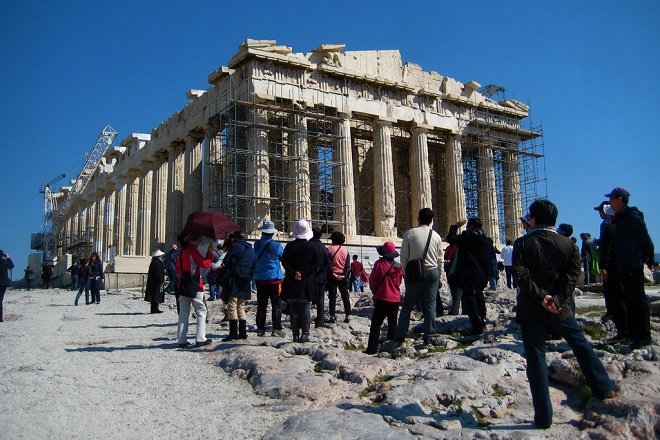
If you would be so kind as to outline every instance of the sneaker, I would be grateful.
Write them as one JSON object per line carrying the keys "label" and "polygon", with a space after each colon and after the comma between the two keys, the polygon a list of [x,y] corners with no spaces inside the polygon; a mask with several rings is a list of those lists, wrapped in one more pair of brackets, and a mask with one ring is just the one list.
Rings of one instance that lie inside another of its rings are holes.
{"label": "sneaker", "polygon": [[336,317],[333,315],[329,317],[330,318],[325,321],[328,323],[336,323],[337,321]]}
{"label": "sneaker", "polygon": [[606,340],[606,342],[611,344],[616,343],[622,342],[626,340],[627,339],[625,335],[617,334],[615,336]]}
{"label": "sneaker", "polygon": [[271,334],[271,336],[276,337],[282,337],[282,339],[285,335],[285,333],[284,331],[280,329],[281,330],[273,330]]}
{"label": "sneaker", "polygon": [[263,329],[257,329],[256,335],[261,337],[265,336],[265,330]]}
{"label": "sneaker", "polygon": [[78,306],[78,300],[75,300],[74,304],[76,305],[74,306]]}
{"label": "sneaker", "polygon": [[364,350],[363,353],[369,355],[373,355],[378,354],[378,350]]}
{"label": "sneaker", "polygon": [[652,338],[646,338],[644,339],[637,339],[633,340],[630,346],[631,349],[636,350],[634,349],[639,349],[645,346],[650,345],[654,342],[653,341]]}
{"label": "sneaker", "polygon": [[178,344],[178,348],[184,349],[187,348],[192,347],[190,346],[194,345],[189,342],[185,342],[187,343],[182,343]]}
{"label": "sneaker", "polygon": [[212,339],[206,339],[206,340],[201,342],[197,342],[195,343],[195,347],[200,347],[208,345],[212,343]]}
{"label": "sneaker", "polygon": [[349,316],[346,316],[343,322],[346,323],[350,323],[350,319]]}

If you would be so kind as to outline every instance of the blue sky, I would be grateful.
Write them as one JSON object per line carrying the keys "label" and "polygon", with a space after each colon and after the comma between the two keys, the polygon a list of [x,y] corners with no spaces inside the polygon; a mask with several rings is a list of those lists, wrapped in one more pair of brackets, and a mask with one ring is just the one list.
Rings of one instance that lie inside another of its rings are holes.
{"label": "blue sky", "polygon": [[0,248],[11,255],[17,267],[13,278],[19,278],[28,260],[30,233],[42,230],[43,200],[38,187],[64,172],[74,179],[104,126],[109,124],[119,133],[115,144],[133,132],[146,133],[186,104],[186,90],[208,88],[207,75],[227,63],[244,39],[273,39],[297,52],[308,52],[321,44],[344,43],[347,50],[399,49],[403,59],[463,82],[474,80],[484,85],[493,83],[506,87],[506,96],[530,104],[533,122],[543,124],[548,197],[560,208],[559,222],[573,223],[576,232],[598,233],[599,218],[593,209],[614,186],[625,186],[632,193],[631,204],[644,211],[651,237],[660,244],[659,182],[660,138],[653,136],[660,120],[660,2],[560,1],[363,2],[359,1],[308,2],[116,1],[69,1],[65,3],[24,0],[5,0],[0,7],[0,151],[0,174],[4,183],[0,199]]}

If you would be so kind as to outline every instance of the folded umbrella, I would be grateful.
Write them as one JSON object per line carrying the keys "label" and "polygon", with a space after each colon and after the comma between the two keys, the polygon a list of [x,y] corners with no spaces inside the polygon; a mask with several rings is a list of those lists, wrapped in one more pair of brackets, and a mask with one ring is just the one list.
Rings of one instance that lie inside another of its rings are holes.
{"label": "folded umbrella", "polygon": [[200,236],[204,236],[213,240],[217,240],[231,232],[236,231],[240,229],[239,225],[221,211],[199,211],[189,215],[185,225],[179,237],[180,240],[188,234],[195,234]]}

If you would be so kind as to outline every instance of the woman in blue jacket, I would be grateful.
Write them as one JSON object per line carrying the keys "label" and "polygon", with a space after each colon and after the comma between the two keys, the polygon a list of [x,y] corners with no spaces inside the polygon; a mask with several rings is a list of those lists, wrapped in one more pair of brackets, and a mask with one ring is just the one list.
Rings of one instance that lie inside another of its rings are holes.
{"label": "woman in blue jacket", "polygon": [[281,290],[283,275],[280,261],[283,253],[283,248],[281,244],[273,239],[274,234],[278,232],[273,222],[265,219],[262,226],[258,228],[262,233],[261,239],[257,240],[254,245],[254,251],[256,255],[256,269],[254,278],[256,282],[258,303],[256,316],[257,336],[264,336],[268,303],[270,299],[272,314],[272,336],[284,337],[281,321]]}

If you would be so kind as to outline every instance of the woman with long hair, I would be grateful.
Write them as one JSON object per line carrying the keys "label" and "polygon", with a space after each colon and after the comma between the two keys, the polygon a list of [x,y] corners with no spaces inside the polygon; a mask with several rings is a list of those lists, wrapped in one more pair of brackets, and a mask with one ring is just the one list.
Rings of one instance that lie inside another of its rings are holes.
{"label": "woman with long hair", "polygon": [[91,272],[90,278],[91,303],[100,304],[100,294],[101,284],[104,283],[104,271],[103,264],[97,252],[92,252],[89,261],[89,265]]}

